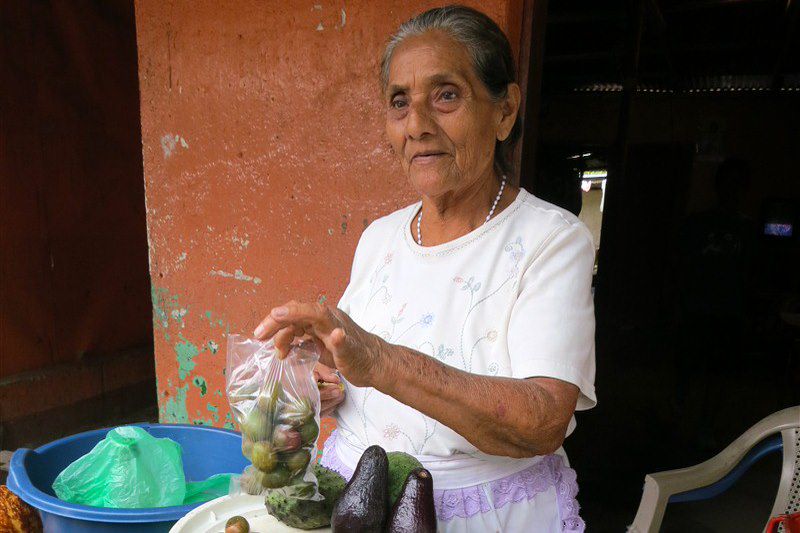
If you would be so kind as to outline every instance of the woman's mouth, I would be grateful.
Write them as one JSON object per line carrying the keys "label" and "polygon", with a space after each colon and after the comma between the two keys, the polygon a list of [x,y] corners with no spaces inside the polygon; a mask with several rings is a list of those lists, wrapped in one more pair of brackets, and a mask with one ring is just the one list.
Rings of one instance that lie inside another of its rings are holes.
{"label": "woman's mouth", "polygon": [[428,164],[436,162],[441,158],[445,156],[446,154],[442,152],[437,152],[431,153],[418,154],[412,157],[411,162],[413,164]]}

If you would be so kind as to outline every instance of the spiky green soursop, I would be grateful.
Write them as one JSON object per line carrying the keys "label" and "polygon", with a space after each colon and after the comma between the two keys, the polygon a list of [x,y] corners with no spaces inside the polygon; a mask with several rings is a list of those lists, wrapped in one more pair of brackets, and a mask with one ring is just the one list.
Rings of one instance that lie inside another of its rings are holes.
{"label": "spiky green soursop", "polygon": [[329,525],[333,508],[335,504],[345,487],[346,482],[339,474],[320,465],[316,464],[313,468],[318,482],[318,491],[325,499],[317,501],[297,498],[287,497],[285,491],[277,490],[268,492],[265,501],[266,506],[271,514],[288,526],[300,529],[314,529]]}
{"label": "spiky green soursop", "polygon": [[422,468],[422,465],[415,457],[403,452],[396,451],[387,453],[388,461],[389,499],[389,508],[391,508],[400,496],[407,477],[415,468]]}

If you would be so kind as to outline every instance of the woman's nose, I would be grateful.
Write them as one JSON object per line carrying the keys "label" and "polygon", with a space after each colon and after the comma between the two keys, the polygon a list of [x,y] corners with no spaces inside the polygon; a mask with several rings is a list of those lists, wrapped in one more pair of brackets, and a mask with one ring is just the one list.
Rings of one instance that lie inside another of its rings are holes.
{"label": "woman's nose", "polygon": [[428,106],[420,102],[409,105],[409,111],[406,118],[406,134],[407,138],[417,140],[427,135],[434,134],[436,127],[435,123],[431,116]]}

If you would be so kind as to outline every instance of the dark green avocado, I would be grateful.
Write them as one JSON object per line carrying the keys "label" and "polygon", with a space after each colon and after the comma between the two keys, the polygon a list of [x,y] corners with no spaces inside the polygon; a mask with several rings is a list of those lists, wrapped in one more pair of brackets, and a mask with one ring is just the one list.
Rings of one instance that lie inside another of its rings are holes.
{"label": "dark green avocado", "polygon": [[379,446],[371,446],[365,450],[360,459],[353,476],[346,486],[334,508],[331,519],[332,533],[381,533],[386,519],[388,504],[388,459],[385,451]]}
{"label": "dark green avocado", "polygon": [[436,533],[436,516],[434,502],[432,476],[425,468],[416,468],[407,477],[400,496],[393,508],[388,521],[387,533]]}

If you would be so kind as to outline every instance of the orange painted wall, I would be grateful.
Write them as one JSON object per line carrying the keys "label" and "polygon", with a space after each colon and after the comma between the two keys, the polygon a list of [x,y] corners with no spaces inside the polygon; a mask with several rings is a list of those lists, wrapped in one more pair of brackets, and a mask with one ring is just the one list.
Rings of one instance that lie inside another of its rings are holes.
{"label": "orange painted wall", "polygon": [[[415,200],[385,140],[377,77],[379,59],[384,41],[401,21],[437,3],[421,1],[243,1],[220,3],[136,0],[144,167],[160,415],[161,421],[230,425],[224,391],[225,332],[250,332],[270,307],[289,299],[325,301],[335,304],[347,283],[352,256],[360,234],[369,222]],[[508,30],[510,13],[521,12],[521,2],[495,0],[466,3],[480,7]]]}

